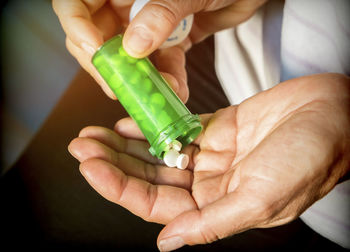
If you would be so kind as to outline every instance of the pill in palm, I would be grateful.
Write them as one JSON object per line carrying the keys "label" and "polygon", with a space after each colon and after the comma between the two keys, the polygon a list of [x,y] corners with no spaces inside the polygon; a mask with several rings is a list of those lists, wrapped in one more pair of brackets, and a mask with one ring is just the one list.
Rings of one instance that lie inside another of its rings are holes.
{"label": "pill in palm", "polygon": [[188,155],[184,154],[180,154],[179,152],[174,149],[170,149],[169,151],[165,152],[164,157],[164,159],[163,159],[166,165],[170,167],[176,167],[180,169],[186,169],[186,166],[187,168],[189,162],[189,158]]}

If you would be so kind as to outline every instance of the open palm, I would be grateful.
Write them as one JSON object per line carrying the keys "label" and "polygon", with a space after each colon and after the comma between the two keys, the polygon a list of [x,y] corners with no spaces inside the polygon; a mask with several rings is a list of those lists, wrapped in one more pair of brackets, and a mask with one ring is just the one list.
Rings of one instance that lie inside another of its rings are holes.
{"label": "open palm", "polygon": [[213,114],[201,115],[204,131],[195,142],[184,149],[191,159],[188,170],[181,170],[166,167],[148,153],[148,144],[142,139],[142,135],[131,119],[123,119],[116,124],[115,131],[100,127],[87,127],[80,132],[79,137],[73,140],[69,147],[70,152],[81,162],[80,171],[95,190],[107,199],[120,205],[148,221],[167,224],[160,234],[158,244],[162,250],[174,249],[186,244],[207,243],[254,227],[269,227],[284,224],[298,217],[307,207],[330,191],[349,168],[349,138],[350,134],[349,103],[349,78],[340,75],[324,74],[295,79],[280,84],[245,101],[239,105],[222,109]]}

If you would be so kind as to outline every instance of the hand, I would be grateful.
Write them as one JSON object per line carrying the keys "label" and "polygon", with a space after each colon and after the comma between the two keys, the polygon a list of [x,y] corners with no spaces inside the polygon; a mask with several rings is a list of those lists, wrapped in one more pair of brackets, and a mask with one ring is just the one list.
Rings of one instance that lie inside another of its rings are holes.
{"label": "hand", "polygon": [[[66,46],[69,51],[86,71],[91,74],[107,95],[113,99],[116,97],[91,63],[91,58],[95,51],[107,40],[113,36],[122,32],[126,29],[123,44],[128,53],[135,57],[144,57],[153,53],[151,59],[155,65],[161,72],[181,99],[186,102],[189,95],[187,84],[187,76],[185,68],[185,51],[191,47],[192,43],[196,43],[219,30],[234,26],[248,19],[266,0],[262,0],[192,1],[185,0],[177,1],[153,1],[146,5],[133,20],[129,26],[129,13],[133,0],[98,0],[94,1],[84,0],[53,0],[53,8],[59,19],[66,34]],[[189,37],[181,45],[161,50],[155,51],[168,37],[181,19],[192,13],[196,13],[193,27]],[[135,39],[131,39],[131,34],[138,35]],[[151,41],[145,41],[142,37],[148,37]],[[141,48],[149,44],[148,48]]]}
{"label": "hand", "polygon": [[190,156],[191,161],[188,170],[181,170],[165,167],[147,153],[148,144],[141,139],[142,135],[131,119],[123,119],[116,124],[114,131],[99,127],[86,127],[69,145],[70,152],[81,162],[80,171],[93,188],[107,199],[126,208],[135,214],[148,221],[167,224],[158,236],[158,245],[161,250],[172,250],[187,244],[191,245],[211,242],[251,228],[266,228],[284,224],[296,218],[313,203],[327,194],[350,169],[350,78],[337,74],[321,74],[286,81],[245,101],[239,105],[222,109],[213,114],[201,115],[204,130],[192,145],[186,147],[184,151]]}
{"label": "hand", "polygon": [[202,1],[182,0],[177,1],[165,0],[152,0],[136,15],[127,28],[124,35],[123,45],[126,51],[131,55],[135,57],[144,57],[149,55],[154,52],[170,35],[182,19],[191,14],[195,14],[192,28],[188,37],[180,44],[171,48],[155,51],[160,54],[158,68],[165,72],[171,73],[177,81],[177,93],[183,101],[187,101],[189,95],[189,91],[187,85],[187,76],[185,68],[185,52],[190,49],[192,45],[199,42],[218,31],[235,26],[245,21],[252,16],[259,7],[264,4],[267,0],[232,0],[218,1],[206,0]]}
{"label": "hand", "polygon": [[[115,35],[124,31],[129,22],[129,11],[133,0],[116,0],[112,1],[102,0],[93,1],[83,0],[53,0],[53,8],[59,19],[66,34],[66,45],[68,50],[77,60],[80,64],[96,81],[110,98],[116,99],[114,94],[99,74],[91,62],[91,57],[100,46],[107,40]],[[183,101],[187,101],[188,97],[188,92],[186,84],[187,80],[185,68],[185,57],[183,52],[178,53],[179,48],[170,48],[161,52],[157,52],[150,58],[174,90]],[[180,83],[184,88],[179,87]]]}
{"label": "hand", "polygon": [[178,0],[180,1],[160,0],[152,0],[144,6],[142,10],[139,12],[126,29],[123,44],[126,51],[131,55],[137,57],[143,57],[148,55],[157,49],[170,35],[182,19],[191,14],[195,14],[193,26],[189,36],[181,45],[186,51],[193,43],[197,43],[215,32],[238,25],[251,17],[260,6],[268,0],[234,0],[216,1],[210,0],[198,1]]}

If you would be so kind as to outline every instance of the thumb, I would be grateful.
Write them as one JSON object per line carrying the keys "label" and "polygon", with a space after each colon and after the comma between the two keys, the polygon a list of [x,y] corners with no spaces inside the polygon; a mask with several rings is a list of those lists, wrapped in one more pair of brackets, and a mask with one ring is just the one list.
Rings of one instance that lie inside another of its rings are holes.
{"label": "thumb", "polygon": [[157,243],[160,251],[168,251],[177,249],[185,245],[190,245],[210,243],[236,233],[244,231],[257,225],[257,222],[261,221],[262,216],[259,216],[261,213],[255,201],[251,199],[247,200],[243,198],[248,196],[236,191],[227,195],[219,200],[200,209],[188,211],[180,215],[164,227],[164,229],[159,234]]}
{"label": "thumb", "polygon": [[155,0],[147,3],[135,17],[129,25],[125,33],[123,43],[124,48],[129,54],[135,57],[145,57],[155,50],[167,39],[178,24],[184,17],[196,11],[193,8],[188,0],[172,1],[161,1]]}
{"label": "thumb", "polygon": [[203,1],[196,1],[180,0],[176,1],[152,0],[147,3],[135,17],[129,25],[124,35],[123,44],[124,48],[131,56],[138,57],[143,57],[147,56],[159,47],[171,34],[182,19],[189,15],[204,9],[211,1],[207,0]]}

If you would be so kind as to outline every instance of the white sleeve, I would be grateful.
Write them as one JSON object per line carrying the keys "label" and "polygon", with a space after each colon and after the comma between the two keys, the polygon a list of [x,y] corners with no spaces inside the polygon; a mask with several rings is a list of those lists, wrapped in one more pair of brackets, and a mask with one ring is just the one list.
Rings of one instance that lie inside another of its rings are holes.
{"label": "white sleeve", "polygon": [[[247,21],[235,28],[225,30],[215,34],[215,65],[218,78],[231,104],[237,104],[261,91],[269,88],[285,80],[311,74],[326,72],[335,72],[350,75],[350,1],[346,0],[333,1],[329,0],[286,0],[284,4],[279,0],[271,0]],[[346,248],[350,248],[350,180],[336,186],[331,192],[308,209],[301,217],[303,221],[318,233]]]}

